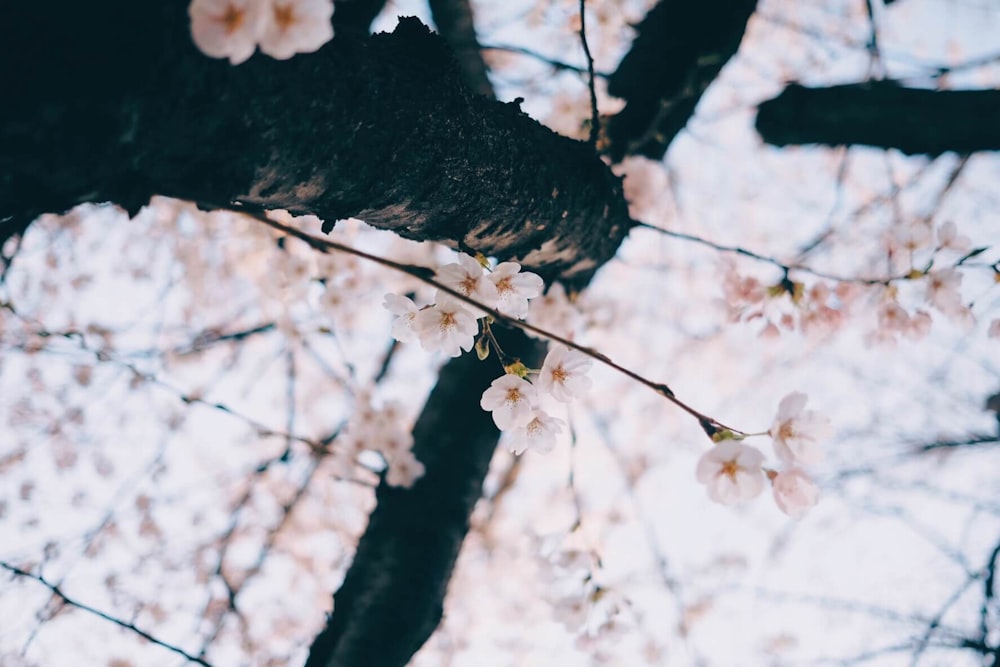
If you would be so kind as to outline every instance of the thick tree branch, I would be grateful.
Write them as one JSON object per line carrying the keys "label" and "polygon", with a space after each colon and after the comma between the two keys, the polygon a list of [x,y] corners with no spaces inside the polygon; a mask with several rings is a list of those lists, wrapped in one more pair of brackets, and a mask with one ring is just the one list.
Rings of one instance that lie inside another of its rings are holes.
{"label": "thick tree branch", "polygon": [[[42,9],[30,2],[0,9],[0,57],[10,64],[22,47],[28,55],[24,67],[0,68],[0,88],[14,93],[0,111],[0,216],[11,230],[44,211],[61,211],[83,201],[114,201],[135,212],[154,192],[197,201],[226,202],[316,214],[330,222],[352,216],[412,239],[440,241],[453,247],[521,261],[547,278],[582,283],[613,254],[631,226],[619,181],[585,144],[555,135],[511,105],[499,104],[468,91],[445,44],[414,19],[403,20],[393,35],[340,35],[318,52],[279,62],[258,54],[239,67],[205,57],[191,43],[184,2],[144,3],[107,0],[74,17],[76,31],[88,35],[94,22],[95,42],[68,39],[83,52],[78,63],[54,44],[52,54],[21,34],[25,24],[43,34]],[[135,45],[118,33],[134,33],[136,25],[149,26],[144,40]]]}
{"label": "thick tree branch", "polygon": [[660,160],[675,136],[686,125],[703,93],[738,49],[748,21],[756,6],[756,0],[706,0],[700,3],[681,0],[661,0],[638,26],[638,35],[631,49],[609,80],[608,89],[611,94],[626,100],[626,108],[608,120],[606,152],[617,162],[630,153]]}
{"label": "thick tree branch", "polygon": [[756,128],[765,142],[779,146],[794,144],[816,144],[834,146],[856,144],[896,149],[904,153],[937,155],[947,151],[962,153],[1000,149],[1000,90],[942,91],[906,88],[887,80],[823,88],[808,88],[795,84],[789,86],[778,96],[759,105]]}

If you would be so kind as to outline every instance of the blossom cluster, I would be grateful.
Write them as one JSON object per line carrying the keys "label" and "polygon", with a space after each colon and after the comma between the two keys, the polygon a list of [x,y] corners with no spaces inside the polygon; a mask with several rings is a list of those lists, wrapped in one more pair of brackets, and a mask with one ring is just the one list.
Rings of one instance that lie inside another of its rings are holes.
{"label": "blossom cluster", "polygon": [[780,403],[777,414],[768,434],[772,437],[774,454],[785,465],[782,471],[764,468],[764,454],[759,450],[734,439],[722,440],[700,458],[696,468],[696,475],[699,481],[706,484],[709,497],[716,502],[729,505],[755,498],[764,490],[766,478],[771,481],[773,496],[779,509],[794,518],[799,518],[818,501],[819,489],[802,467],[821,462],[823,455],[818,443],[828,435],[830,427],[829,420],[813,411],[805,409],[808,399],[801,391],[787,395]]}
{"label": "blossom cluster", "polygon": [[342,437],[343,446],[338,450],[347,453],[352,462],[363,451],[377,451],[387,463],[386,482],[393,486],[411,487],[416,480],[423,476],[425,468],[412,452],[414,441],[401,404],[395,401],[386,401],[378,408],[367,395],[362,394],[358,399],[359,406],[345,427]]}
{"label": "blossom cluster", "polygon": [[587,374],[593,361],[585,354],[556,343],[550,349],[533,383],[517,372],[510,372],[492,382],[483,394],[480,403],[483,409],[492,413],[493,420],[501,431],[508,434],[508,446],[513,453],[520,454],[529,449],[546,454],[554,448],[556,436],[561,432],[564,422],[550,415],[543,407],[543,398],[550,397],[565,404],[587,392],[592,384]]}
{"label": "blossom cluster", "polygon": [[228,58],[231,64],[236,65],[248,60],[258,46],[262,52],[276,59],[287,59],[298,53],[314,52],[333,37],[332,15],[334,10],[333,0],[192,0],[189,9],[192,37],[197,47],[206,55],[217,58]]}
{"label": "blossom cluster", "polygon": [[[433,304],[420,309],[410,298],[394,294],[386,294],[383,306],[395,316],[392,332],[394,337],[402,343],[417,339],[427,351],[440,351],[453,358],[472,349],[479,329],[477,320],[486,316],[486,312],[468,304],[439,289]],[[529,313],[529,300],[541,295],[544,283],[538,275],[523,271],[517,262],[502,262],[489,272],[477,259],[465,254],[459,254],[456,262],[443,266],[436,271],[436,281],[484,307],[521,320]]]}
{"label": "blossom cluster", "polygon": [[[395,294],[386,294],[383,306],[395,316],[392,327],[393,336],[402,342],[417,340],[429,351],[439,351],[454,357],[472,349],[480,330],[478,321],[487,316],[486,308],[517,319],[530,317],[537,322],[545,322],[561,332],[569,334],[576,328],[577,317],[562,288],[555,285],[540,301],[546,308],[535,308],[529,301],[541,296],[544,285],[540,277],[530,272],[523,272],[517,262],[503,262],[491,269],[482,261],[465,254],[459,254],[456,262],[440,267],[436,272],[437,283],[474,301],[476,306],[462,301],[440,288],[433,303],[420,309],[411,298]],[[481,407],[491,413],[496,426],[508,436],[508,445],[516,455],[530,449],[544,453],[552,449],[564,423],[544,410],[542,403],[546,396],[565,404],[588,390],[592,381],[586,376],[593,362],[587,355],[560,344],[552,346],[540,370],[531,371],[518,362],[506,366],[507,373],[493,382],[481,397]],[[484,324],[483,344],[487,346],[486,328]],[[528,375],[535,375],[533,382],[526,379]]]}
{"label": "blossom cluster", "polygon": [[797,329],[806,334],[831,332],[841,328],[847,322],[853,307],[863,299],[873,307],[853,309],[873,314],[874,326],[868,337],[872,342],[892,344],[901,339],[918,340],[927,336],[935,320],[947,320],[970,326],[974,321],[972,310],[961,294],[964,261],[985,249],[970,250],[972,244],[968,237],[960,234],[954,222],[947,222],[935,227],[923,221],[895,226],[884,240],[884,249],[890,259],[889,276],[883,280],[823,278],[809,285],[790,279],[787,274],[774,284],[768,284],[755,277],[739,275],[732,266],[727,267],[721,285],[726,309],[732,321],[764,321],[761,337],[772,338]]}

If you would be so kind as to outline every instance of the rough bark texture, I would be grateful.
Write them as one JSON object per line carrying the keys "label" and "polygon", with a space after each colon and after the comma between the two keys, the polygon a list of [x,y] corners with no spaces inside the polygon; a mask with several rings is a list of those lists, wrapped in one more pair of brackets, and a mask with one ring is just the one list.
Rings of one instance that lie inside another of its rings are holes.
{"label": "rough bark texture", "polygon": [[[198,53],[189,36],[185,2],[141,3],[107,0],[68,14],[73,26],[64,26],[34,3],[8,3],[0,17],[0,55],[5,63],[25,63],[0,71],[0,89],[15,91],[13,103],[0,108],[0,217],[9,235],[14,225],[47,211],[61,211],[83,201],[114,201],[134,212],[155,193],[222,206],[241,204],[316,214],[329,221],[353,216],[411,239],[440,241],[454,247],[520,261],[545,276],[583,284],[614,253],[630,227],[620,182],[585,144],[553,134],[511,105],[498,104],[468,91],[445,43],[414,19],[403,20],[393,34],[364,39],[351,34],[339,36],[316,53],[281,62],[259,55],[236,67]],[[25,35],[45,33],[55,21],[54,43],[36,44]],[[81,51],[79,60],[62,49]]]}
{"label": "rough bark texture", "polygon": [[617,162],[630,153],[660,160],[675,136],[686,124],[704,92],[739,47],[748,21],[756,6],[756,0],[707,0],[696,2],[685,0],[661,0],[638,26],[638,35],[632,48],[608,82],[608,92],[627,101],[622,111],[608,120],[606,128],[608,154]]}
{"label": "rough bark texture", "polygon": [[808,88],[795,84],[788,86],[779,96],[760,105],[756,122],[756,128],[765,142],[779,146],[794,144],[861,145],[895,149],[908,154],[936,155],[949,151],[963,153],[1000,149],[1000,90],[943,91],[907,88],[886,81],[843,85],[825,88]]}

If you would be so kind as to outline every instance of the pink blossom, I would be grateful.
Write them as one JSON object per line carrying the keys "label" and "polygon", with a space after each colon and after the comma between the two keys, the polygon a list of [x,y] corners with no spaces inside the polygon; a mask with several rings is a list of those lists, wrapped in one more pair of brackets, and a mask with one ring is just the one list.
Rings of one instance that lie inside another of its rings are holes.
{"label": "pink blossom", "polygon": [[536,398],[536,389],[528,382],[515,374],[507,374],[493,381],[483,394],[481,400],[481,407],[485,410],[491,412],[497,427],[502,430],[510,430],[527,425],[535,417],[533,409]]}
{"label": "pink blossom", "polygon": [[521,265],[515,262],[505,262],[498,265],[488,276],[489,280],[495,285],[499,298],[497,308],[500,312],[522,320],[528,313],[528,300],[540,295],[544,285],[543,281],[538,275],[528,272],[521,272]]}
{"label": "pink blossom", "polygon": [[799,519],[817,502],[819,494],[819,488],[805,472],[798,468],[793,468],[777,473],[772,480],[772,489],[774,498],[780,510],[793,518]]}
{"label": "pink blossom", "polygon": [[263,0],[265,7],[263,11],[260,39],[260,47],[262,52],[276,59],[287,59],[298,53],[307,53],[316,51],[333,37],[333,29],[331,19],[334,9],[333,0]]}
{"label": "pink blossom", "polygon": [[511,438],[508,444],[511,452],[518,455],[529,449],[545,454],[554,449],[556,437],[561,431],[563,421],[553,417],[541,410],[536,408],[532,414],[531,420],[526,424],[513,430]]}
{"label": "pink blossom", "polygon": [[262,0],[193,0],[188,9],[191,25],[192,38],[198,48],[206,55],[217,58],[228,58],[231,64],[236,65],[246,61],[253,53],[257,45],[263,7]]}
{"label": "pink blossom", "polygon": [[829,435],[830,423],[828,419],[813,411],[804,410],[809,398],[803,393],[795,392],[783,398],[779,405],[777,416],[768,433],[772,436],[775,454],[786,463],[807,465],[819,462],[823,455],[817,443]]}
{"label": "pink blossom", "polygon": [[728,440],[716,445],[699,459],[696,469],[696,476],[699,482],[706,484],[709,497],[716,502],[729,505],[754,498],[761,493],[764,487],[764,474],[762,469],[763,455],[759,450],[736,441]]}
{"label": "pink blossom", "polygon": [[592,360],[584,354],[560,344],[555,344],[551,348],[545,359],[537,381],[540,390],[549,392],[556,399],[563,402],[569,402],[587,392],[592,384],[590,378],[586,376],[592,365]]}

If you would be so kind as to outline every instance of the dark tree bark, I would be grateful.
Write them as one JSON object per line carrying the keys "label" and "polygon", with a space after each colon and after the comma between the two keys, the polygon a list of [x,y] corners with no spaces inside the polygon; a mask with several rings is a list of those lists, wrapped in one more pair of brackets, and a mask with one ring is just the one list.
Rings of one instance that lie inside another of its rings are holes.
{"label": "dark tree bark", "polygon": [[[479,398],[499,372],[496,363],[482,363],[473,355],[464,355],[445,365],[414,429],[414,454],[426,467],[426,474],[410,489],[397,489],[381,483],[376,494],[377,505],[360,542],[353,563],[334,599],[334,611],[327,626],[314,642],[306,667],[405,665],[439,624],[449,577],[468,529],[470,516],[479,496],[499,436],[489,414],[479,408]],[[503,331],[504,349],[536,368],[540,363],[544,346],[514,331]]]}
{"label": "dark tree bark", "polygon": [[605,151],[616,161],[632,153],[660,160],[676,135],[686,124],[704,92],[725,64],[737,51],[748,21],[756,6],[756,0],[706,0],[699,2],[684,0],[661,0],[637,27],[638,35],[632,47],[608,82],[608,92],[627,101],[622,111],[607,121]]}
{"label": "dark tree bark", "polygon": [[[185,1],[158,3],[106,0],[68,14],[69,27],[35,3],[8,3],[0,12],[0,62],[20,65],[0,69],[0,89],[13,91],[9,104],[0,106],[0,219],[6,236],[42,212],[59,212],[85,201],[114,201],[134,213],[156,193],[218,206],[255,206],[315,214],[330,222],[352,216],[409,238],[442,242],[456,248],[517,260],[546,277],[582,284],[613,254],[631,226],[619,181],[586,145],[552,133],[511,105],[499,104],[468,91],[446,45],[415,20],[403,20],[394,34],[364,38],[340,35],[318,52],[278,61],[259,55],[238,66],[205,57],[193,45],[188,30]],[[54,42],[38,45],[27,35],[44,33],[49,28]],[[146,31],[141,40],[132,37],[137,25]],[[80,50],[78,59],[62,50]]]}
{"label": "dark tree bark", "polygon": [[845,145],[863,145],[896,149],[904,153],[936,155],[949,151],[965,153],[1000,149],[1000,90],[942,91],[906,88],[889,81],[881,81],[820,88],[808,88],[795,84],[788,86],[779,96],[760,105],[756,122],[757,129],[764,141],[777,146],[796,144]]}

